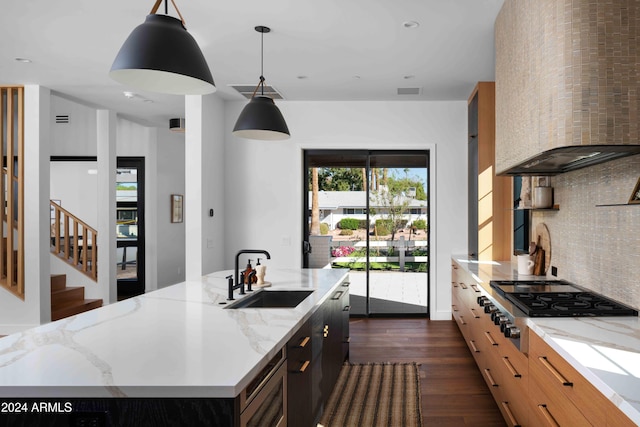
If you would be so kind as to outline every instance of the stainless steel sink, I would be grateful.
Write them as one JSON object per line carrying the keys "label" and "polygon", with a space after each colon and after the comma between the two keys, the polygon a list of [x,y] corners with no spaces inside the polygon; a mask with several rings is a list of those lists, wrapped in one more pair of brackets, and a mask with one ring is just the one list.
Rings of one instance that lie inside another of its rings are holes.
{"label": "stainless steel sink", "polygon": [[244,298],[226,307],[228,309],[251,308],[293,308],[300,304],[305,299],[315,291],[309,290],[262,290]]}

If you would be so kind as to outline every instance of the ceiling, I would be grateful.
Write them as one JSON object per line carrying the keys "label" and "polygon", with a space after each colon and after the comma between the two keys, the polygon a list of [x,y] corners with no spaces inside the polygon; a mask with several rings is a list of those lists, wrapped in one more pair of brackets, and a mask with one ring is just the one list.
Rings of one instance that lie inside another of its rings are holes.
{"label": "ceiling", "polygon": [[[496,16],[504,0],[323,0],[237,0],[233,1],[175,0],[189,31],[199,43],[211,70],[217,87],[216,94],[226,100],[244,100],[242,96],[229,86],[236,84],[257,85],[260,72],[260,34],[253,29],[257,25],[267,25],[273,30],[264,36],[264,72],[266,83],[275,87],[286,100],[322,101],[397,100],[466,100],[477,81],[492,81],[494,77],[494,55],[493,28]],[[142,23],[154,4],[153,0],[111,0],[107,2],[80,0],[4,0],[0,29],[0,84],[40,84],[65,97],[93,106],[114,110],[123,116],[146,125],[168,127],[168,118],[184,116],[184,101],[182,96],[147,93],[120,85],[108,77],[109,69],[120,47],[133,28]],[[398,95],[398,88],[419,88],[419,95]],[[404,22],[418,21],[419,27],[406,28]],[[123,91],[132,91],[138,95],[131,99],[124,97]],[[14,58],[29,58],[31,63],[18,62]],[[178,16],[170,3],[169,15]]]}

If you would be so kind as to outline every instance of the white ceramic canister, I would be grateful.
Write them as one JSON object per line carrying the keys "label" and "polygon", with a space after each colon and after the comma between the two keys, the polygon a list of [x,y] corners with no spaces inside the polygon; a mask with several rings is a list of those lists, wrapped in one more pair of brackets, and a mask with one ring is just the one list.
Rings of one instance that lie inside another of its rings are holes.
{"label": "white ceramic canister", "polygon": [[553,187],[534,187],[533,198],[533,208],[548,208],[552,207],[553,201],[552,195]]}

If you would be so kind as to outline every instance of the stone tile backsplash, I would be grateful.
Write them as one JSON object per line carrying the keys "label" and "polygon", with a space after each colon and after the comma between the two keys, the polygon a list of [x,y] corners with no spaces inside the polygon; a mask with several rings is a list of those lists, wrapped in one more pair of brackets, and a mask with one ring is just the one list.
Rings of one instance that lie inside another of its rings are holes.
{"label": "stone tile backsplash", "polygon": [[[544,222],[550,231],[552,256],[550,265],[558,267],[558,277],[588,288],[634,307],[640,310],[640,205],[607,206],[597,207],[595,205],[626,204],[637,181],[640,177],[640,154],[624,159],[617,160],[553,177],[551,181],[554,191],[554,203],[559,205],[559,211],[533,211],[532,231],[539,222]],[[547,273],[551,277],[551,268]]]}

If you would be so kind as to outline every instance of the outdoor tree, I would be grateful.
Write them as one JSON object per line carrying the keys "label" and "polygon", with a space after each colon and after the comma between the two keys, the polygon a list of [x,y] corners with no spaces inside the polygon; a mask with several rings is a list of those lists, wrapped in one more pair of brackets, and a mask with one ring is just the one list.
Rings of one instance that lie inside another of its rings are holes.
{"label": "outdoor tree", "polygon": [[317,168],[318,174],[318,179],[319,191],[359,191],[363,190],[363,183],[360,168]]}
{"label": "outdoor tree", "polygon": [[391,236],[391,240],[395,240],[395,233],[404,226],[403,222],[404,216],[408,209],[409,205],[409,199],[400,191],[390,189],[388,186],[380,186],[377,192],[373,193],[372,196],[380,210],[378,213],[376,209],[371,209],[371,214],[379,214],[386,225],[390,228]]}
{"label": "outdoor tree", "polygon": [[404,169],[405,177],[400,177],[396,174],[392,172],[387,184],[392,192],[399,194],[402,193],[406,193],[409,188],[416,188],[416,193],[413,198],[417,200],[427,200],[424,184],[420,178],[409,176],[409,169]]}

